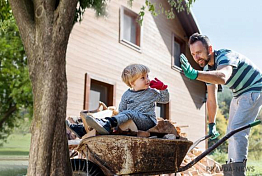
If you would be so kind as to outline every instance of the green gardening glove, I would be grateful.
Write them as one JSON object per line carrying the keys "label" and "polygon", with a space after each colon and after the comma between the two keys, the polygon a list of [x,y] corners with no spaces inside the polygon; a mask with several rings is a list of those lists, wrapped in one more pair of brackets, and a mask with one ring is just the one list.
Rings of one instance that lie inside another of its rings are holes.
{"label": "green gardening glove", "polygon": [[182,68],[186,77],[192,80],[195,80],[198,76],[198,71],[193,68],[192,67],[188,61],[185,55],[183,54],[181,54],[180,57],[181,64],[181,68]]}
{"label": "green gardening glove", "polygon": [[209,135],[212,135],[210,139],[213,140],[217,138],[217,137],[221,135],[219,133],[216,129],[216,124],[214,123],[210,123],[208,124],[209,128]]}

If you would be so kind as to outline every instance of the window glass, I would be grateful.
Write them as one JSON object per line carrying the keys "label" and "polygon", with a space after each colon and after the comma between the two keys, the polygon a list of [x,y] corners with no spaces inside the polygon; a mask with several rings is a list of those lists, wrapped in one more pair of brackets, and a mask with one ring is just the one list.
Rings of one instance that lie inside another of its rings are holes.
{"label": "window glass", "polygon": [[137,34],[136,28],[135,19],[130,16],[129,16],[126,14],[124,14],[124,39],[134,44],[137,44],[136,37],[136,32]]}
{"label": "window glass", "polygon": [[141,36],[142,30],[141,32],[141,27],[138,22],[137,19],[139,17],[138,14],[127,8],[123,6],[121,7],[120,24],[120,43],[133,48],[134,49],[138,51],[141,51]]}
{"label": "window glass", "polygon": [[101,101],[105,103],[107,106],[108,104],[108,88],[106,86],[100,85],[97,83],[95,83],[91,82],[91,85],[89,99],[89,108],[90,110],[94,110],[97,109],[98,105],[99,105],[99,101]]}
{"label": "window glass", "polygon": [[181,51],[181,47],[180,43],[179,43],[176,41],[174,41],[174,64],[179,67],[181,67],[180,58]]}
{"label": "window glass", "polygon": [[156,108],[156,117],[162,117],[164,119],[168,119],[166,111],[167,111],[167,110],[166,106],[169,104],[163,104],[157,103]]}

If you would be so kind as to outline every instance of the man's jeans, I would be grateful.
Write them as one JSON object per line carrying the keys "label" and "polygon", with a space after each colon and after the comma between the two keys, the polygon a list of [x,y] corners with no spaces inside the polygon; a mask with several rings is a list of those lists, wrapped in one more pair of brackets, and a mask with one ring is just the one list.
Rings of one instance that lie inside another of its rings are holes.
{"label": "man's jeans", "polygon": [[[247,92],[249,93],[245,93],[238,97],[232,99],[229,112],[229,118],[227,130],[227,133],[235,129],[250,123],[254,121],[256,118],[261,108],[262,102],[262,93],[260,92]],[[248,136],[250,132],[250,128],[239,132],[235,134],[230,138],[229,137],[228,154],[228,160],[233,159],[233,162],[243,162],[244,159],[247,159],[248,149]]]}

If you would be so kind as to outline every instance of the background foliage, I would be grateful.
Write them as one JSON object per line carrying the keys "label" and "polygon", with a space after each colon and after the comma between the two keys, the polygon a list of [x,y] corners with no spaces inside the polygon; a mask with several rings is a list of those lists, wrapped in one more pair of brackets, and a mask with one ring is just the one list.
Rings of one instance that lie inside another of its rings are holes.
{"label": "background foliage", "polygon": [[1,17],[0,26],[0,146],[5,141],[7,136],[12,132],[13,128],[17,126],[21,123],[21,119],[30,119],[32,116],[32,104],[33,106],[31,84],[29,78],[27,63],[27,59],[20,36],[14,19],[12,15],[8,1],[2,0],[0,2]]}

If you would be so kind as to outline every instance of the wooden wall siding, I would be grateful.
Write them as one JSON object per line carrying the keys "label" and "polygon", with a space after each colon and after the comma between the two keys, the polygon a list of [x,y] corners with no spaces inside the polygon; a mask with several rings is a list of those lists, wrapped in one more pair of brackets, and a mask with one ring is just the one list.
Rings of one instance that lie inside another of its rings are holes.
{"label": "wooden wall siding", "polygon": [[[186,78],[178,71],[171,69],[171,61],[173,34],[174,34],[187,41],[185,32],[178,18],[171,20],[167,20],[165,16],[161,15],[154,17],[148,12],[146,12],[143,25],[142,48],[140,53],[120,43],[119,42],[119,31],[120,9],[121,5],[125,6],[129,8],[126,1],[118,0],[111,0],[108,6],[109,17],[105,18],[96,18],[93,10],[86,10],[83,21],[75,25],[70,37],[67,53],[67,71],[68,91],[67,116],[77,116],[83,107],[84,95],[84,84],[85,74],[107,80],[116,84],[116,100],[114,106],[118,106],[123,93],[128,88],[121,80],[121,72],[128,64],[135,63],[140,63],[148,66],[151,71],[149,75],[151,79],[157,77],[168,85],[171,97],[170,108],[170,120],[174,121],[181,125],[189,125],[189,128],[182,129],[187,133],[190,140],[194,141],[205,135],[205,105],[204,101],[205,93],[205,85],[197,81],[192,81]],[[144,1],[134,1],[132,9],[134,12],[138,13]],[[192,63],[188,47],[186,49],[186,55],[190,58]],[[205,146],[203,142],[201,149]],[[164,1],[160,2],[165,6]]]}

